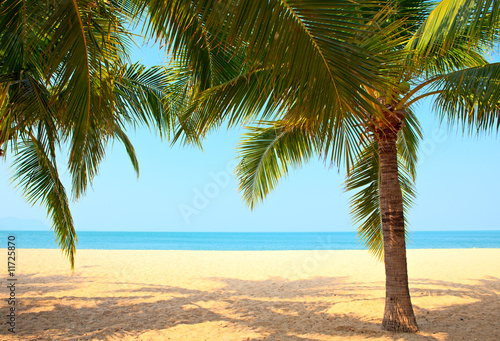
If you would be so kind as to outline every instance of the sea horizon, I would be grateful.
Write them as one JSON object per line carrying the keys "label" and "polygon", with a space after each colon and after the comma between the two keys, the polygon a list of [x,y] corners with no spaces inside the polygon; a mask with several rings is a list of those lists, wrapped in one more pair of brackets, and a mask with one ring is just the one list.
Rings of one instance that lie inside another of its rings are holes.
{"label": "sea horizon", "polygon": [[[153,231],[78,231],[77,235],[78,241],[78,249],[115,250],[173,250],[240,251],[331,250],[362,250],[367,248],[358,237],[356,231],[313,232],[187,232]],[[407,249],[457,249],[480,248],[500,248],[500,230],[459,230],[455,231],[412,231],[407,245]],[[26,230],[16,231],[0,230],[0,236],[5,241],[9,235],[15,236],[18,248],[37,249],[58,249],[59,247],[55,241],[53,231]]]}

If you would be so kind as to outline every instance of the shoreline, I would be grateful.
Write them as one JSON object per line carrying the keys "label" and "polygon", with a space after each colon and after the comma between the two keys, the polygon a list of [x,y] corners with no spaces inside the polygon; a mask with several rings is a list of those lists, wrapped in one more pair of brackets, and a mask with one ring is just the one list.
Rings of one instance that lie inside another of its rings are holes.
{"label": "shoreline", "polygon": [[250,251],[128,250],[77,250],[74,274],[70,271],[69,263],[57,249],[18,249],[16,299],[18,303],[17,332],[15,336],[8,334],[5,325],[0,332],[1,340],[103,340],[257,340],[423,340],[495,340],[500,330],[498,323],[500,319],[500,249],[477,249],[408,249],[408,258],[410,290],[420,330],[418,334],[394,334],[380,331],[384,302],[384,267],[365,250]]}
{"label": "shoreline", "polygon": [[[91,251],[95,252],[108,251],[113,251],[126,252],[131,251],[135,252],[139,251],[154,252],[152,251],[165,252],[206,252],[210,253],[217,252],[236,252],[234,253],[245,252],[255,253],[264,252],[337,252],[352,251],[369,253],[369,249],[316,249],[270,250],[222,250],[214,249],[216,250],[182,249],[97,249],[90,249],[77,249],[75,258],[77,258],[79,252],[87,252]],[[489,250],[493,251],[497,250],[500,251],[500,248],[482,247],[473,247],[471,248],[421,248],[417,249],[409,248],[406,249],[407,253],[411,251],[448,251],[471,250]],[[58,251],[62,253],[61,248],[16,248],[16,250],[43,251]]]}
{"label": "shoreline", "polygon": [[[253,250],[257,251],[276,250],[366,250],[366,247],[354,231],[350,232],[320,232],[312,233],[307,232],[253,233],[233,233],[207,232],[197,233],[187,232],[183,233],[163,232],[91,232],[81,231],[78,235],[78,250],[124,250],[137,249],[164,250],[181,250],[236,251]],[[500,230],[486,231],[431,231],[427,232],[413,231],[407,243],[407,249],[420,249],[493,248],[500,248]],[[58,249],[52,231],[34,232],[19,231],[11,234],[16,238],[16,245],[21,248],[44,249]],[[1,237],[5,239],[10,235],[4,231],[0,233]]]}

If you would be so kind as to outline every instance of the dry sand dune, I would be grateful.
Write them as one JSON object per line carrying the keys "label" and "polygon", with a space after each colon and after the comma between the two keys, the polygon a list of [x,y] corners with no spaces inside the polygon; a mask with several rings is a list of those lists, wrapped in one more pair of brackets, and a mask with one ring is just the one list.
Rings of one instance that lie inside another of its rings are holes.
{"label": "dry sand dune", "polygon": [[[18,303],[17,333],[13,336],[2,321],[0,339],[7,340],[283,340],[300,341],[333,340],[500,340],[500,249],[422,250],[409,250],[408,258],[412,298],[421,332],[417,334],[394,334],[380,331],[384,302],[384,274],[382,264],[377,262],[365,251],[220,251],[118,251],[78,250],[75,273],[71,274],[68,263],[58,250],[36,250],[20,249],[18,253],[16,294]],[[2,317],[6,315],[6,305],[3,299]]]}

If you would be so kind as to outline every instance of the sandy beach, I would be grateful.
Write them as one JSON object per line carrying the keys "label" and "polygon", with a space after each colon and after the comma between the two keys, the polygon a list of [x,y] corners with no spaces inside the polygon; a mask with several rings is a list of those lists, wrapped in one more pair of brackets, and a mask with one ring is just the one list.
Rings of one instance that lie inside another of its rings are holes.
{"label": "sandy beach", "polygon": [[[372,258],[367,251],[125,251],[81,250],[77,252],[76,268],[73,274],[59,250],[19,249],[17,253],[16,276],[16,297],[17,303],[16,334],[8,333],[6,324],[8,311],[6,300],[2,299],[2,327],[0,339],[7,340],[294,340],[498,340],[500,336],[500,249],[410,250],[408,256],[411,294],[420,330],[419,334],[394,334],[380,331],[384,302],[384,266]],[[2,295],[8,297],[8,290],[2,280]],[[7,273],[6,262],[2,262],[2,275]]]}

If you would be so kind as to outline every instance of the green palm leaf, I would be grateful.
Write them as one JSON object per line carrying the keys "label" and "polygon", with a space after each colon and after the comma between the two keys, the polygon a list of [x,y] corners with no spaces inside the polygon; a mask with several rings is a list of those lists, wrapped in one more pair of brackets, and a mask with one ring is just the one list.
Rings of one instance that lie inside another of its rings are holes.
{"label": "green palm leaf", "polygon": [[69,259],[73,269],[76,250],[76,244],[77,240],[67,196],[64,187],[59,178],[55,160],[54,147],[46,137],[42,136],[46,133],[41,128],[38,132],[40,140],[32,136],[22,143],[18,153],[16,154],[14,163],[15,171],[14,180],[17,181],[29,203],[34,204],[39,202],[46,207],[48,215],[53,223],[53,229],[58,243],[61,248]]}
{"label": "green palm leaf", "polygon": [[498,131],[500,126],[500,63],[492,63],[484,66],[462,70],[447,74],[432,84],[431,90],[435,90],[438,94],[434,103],[441,120],[447,120],[450,125],[460,123],[464,130],[468,129],[470,133],[475,132]]}
{"label": "green palm leaf", "polygon": [[116,71],[112,72],[117,76],[114,80],[114,92],[116,109],[120,116],[121,120],[134,126],[142,125],[157,129],[161,135],[166,134],[168,137],[176,120],[175,114],[179,111],[172,111],[167,104],[171,102],[169,96],[172,91],[170,83],[175,79],[173,71],[164,67],[156,66],[148,68],[138,63],[133,64],[117,64]]}
{"label": "green palm leaf", "polygon": [[480,45],[492,46],[497,42],[500,37],[500,2],[493,0],[444,0],[439,2],[435,8],[431,11],[427,18],[420,26],[410,41],[406,48],[414,54],[416,58],[428,57],[437,54],[445,53],[451,47],[456,44],[456,40],[461,40],[466,39],[468,47],[474,47]]}
{"label": "green palm leaf", "polygon": [[[367,94],[361,95],[359,89],[353,82],[374,87],[385,85],[385,79],[391,71],[385,61],[387,57],[396,58],[393,47],[403,42],[397,39],[386,39],[391,33],[385,31],[381,34],[379,21],[385,20],[384,15],[377,14],[382,6],[376,1],[348,1],[338,0],[320,4],[313,1],[255,1],[243,0],[223,3],[203,0],[194,1],[180,0],[167,2],[152,0],[149,4],[149,15],[158,37],[168,39],[176,46],[181,46],[181,41],[187,40],[185,29],[180,23],[189,23],[189,27],[199,27],[197,31],[208,30],[214,38],[214,45],[218,48],[222,46],[231,51],[230,55],[239,56],[242,49],[247,63],[241,64],[239,73],[230,72],[221,83],[213,82],[215,87],[244,75],[248,75],[250,70],[267,70],[269,81],[260,84],[267,94],[274,93],[273,100],[290,103],[297,98],[304,99],[294,105],[302,105],[302,114],[322,124],[332,107],[337,111],[356,110],[361,116],[365,112],[356,108],[366,103]],[[196,40],[201,48],[214,48],[200,39]],[[187,56],[191,60],[196,60],[196,56]],[[218,39],[226,43],[218,43]]]}
{"label": "green palm leaf", "polygon": [[238,147],[239,156],[241,160],[237,168],[237,173],[240,191],[242,191],[244,200],[251,208],[263,200],[268,193],[276,186],[279,179],[287,175],[289,171],[289,167],[298,167],[308,161],[313,154],[318,152],[315,145],[317,142],[314,137],[309,136],[305,131],[299,128],[288,128],[279,122],[267,122],[264,126],[254,127],[248,127]]}
{"label": "green palm leaf", "polygon": [[419,141],[422,140],[423,136],[419,122],[415,114],[411,109],[407,109],[407,114],[405,118],[405,122],[399,133],[397,144],[398,155],[403,165],[404,169],[406,169],[414,182],[416,175],[416,168],[418,160],[418,151]]}

